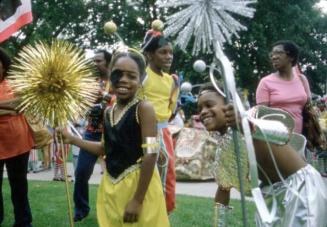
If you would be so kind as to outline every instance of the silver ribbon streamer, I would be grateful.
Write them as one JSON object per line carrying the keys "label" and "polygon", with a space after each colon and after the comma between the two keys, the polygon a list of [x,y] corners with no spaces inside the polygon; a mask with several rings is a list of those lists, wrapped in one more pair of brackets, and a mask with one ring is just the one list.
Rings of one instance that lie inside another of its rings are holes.
{"label": "silver ribbon streamer", "polygon": [[[172,36],[177,35],[177,44],[181,49],[185,49],[192,35],[194,35],[193,54],[197,55],[201,49],[203,53],[212,53],[211,47],[212,45],[215,58],[210,68],[210,78],[219,93],[222,93],[217,85],[213,72],[215,68],[221,69],[225,84],[226,98],[233,100],[234,109],[239,111],[248,154],[252,192],[253,197],[258,211],[261,218],[264,222],[271,223],[276,213],[277,208],[276,201],[273,201],[273,207],[271,211],[267,208],[262,194],[258,185],[258,174],[257,165],[248,118],[244,107],[239,96],[237,95],[233,70],[231,63],[222,51],[223,42],[230,41],[232,35],[237,35],[238,31],[247,29],[243,26],[229,14],[232,12],[247,17],[252,17],[255,10],[247,5],[257,1],[223,0],[174,0],[164,1],[157,1],[159,7],[185,7],[172,15],[168,16],[167,21],[168,26],[165,30],[163,34]],[[247,226],[244,192],[242,189],[242,180],[240,182],[243,218],[243,225]],[[234,133],[234,140],[237,155],[238,139],[236,133]]]}
{"label": "silver ribbon streamer", "polygon": [[[263,196],[259,187],[258,178],[258,174],[256,158],[253,144],[252,139],[252,135],[248,119],[248,116],[240,98],[237,93],[236,88],[233,70],[231,63],[223,52],[218,41],[214,46],[215,52],[215,56],[216,64],[220,64],[222,68],[226,87],[226,96],[230,95],[233,101],[234,109],[238,111],[240,115],[243,132],[248,154],[250,174],[251,186],[251,190],[253,198],[257,207],[257,210],[261,218],[264,222],[271,223],[276,213],[277,209],[277,204],[274,200],[271,212],[268,208],[265,203]],[[210,75],[211,80],[215,87],[219,87],[218,86],[215,79],[213,75]],[[241,191],[241,195],[245,193]],[[236,140],[235,143],[239,143]],[[245,200],[241,202],[243,204]],[[247,223],[244,224],[247,225]]]}

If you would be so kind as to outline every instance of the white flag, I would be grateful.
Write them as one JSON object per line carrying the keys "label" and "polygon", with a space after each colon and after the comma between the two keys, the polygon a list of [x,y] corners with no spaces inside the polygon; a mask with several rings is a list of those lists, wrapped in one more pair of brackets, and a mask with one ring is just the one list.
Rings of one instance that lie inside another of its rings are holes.
{"label": "white flag", "polygon": [[31,0],[3,0],[1,1],[0,2],[0,43],[7,39],[14,33],[20,29],[20,28],[29,23],[32,22]]}

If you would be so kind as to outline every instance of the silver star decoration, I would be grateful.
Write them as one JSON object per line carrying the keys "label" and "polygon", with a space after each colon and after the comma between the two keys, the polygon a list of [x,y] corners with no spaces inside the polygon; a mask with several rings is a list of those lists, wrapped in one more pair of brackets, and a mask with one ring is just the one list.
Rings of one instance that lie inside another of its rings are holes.
{"label": "silver star decoration", "polygon": [[[212,45],[215,52],[221,52],[216,48],[221,48],[225,42],[229,42],[234,34],[237,38],[239,30],[246,30],[246,28],[231,15],[238,15],[250,18],[254,16],[255,9],[248,6],[250,4],[256,3],[256,0],[251,0],[247,1],[243,0],[168,0],[159,0],[155,3],[161,8],[175,8],[182,7],[182,9],[166,18],[166,28],[163,33],[167,36],[173,36],[177,35],[176,44],[183,50],[185,50],[193,34],[194,36],[193,55],[197,55],[201,51],[204,53],[212,53]],[[217,40],[220,45],[213,45]]]}

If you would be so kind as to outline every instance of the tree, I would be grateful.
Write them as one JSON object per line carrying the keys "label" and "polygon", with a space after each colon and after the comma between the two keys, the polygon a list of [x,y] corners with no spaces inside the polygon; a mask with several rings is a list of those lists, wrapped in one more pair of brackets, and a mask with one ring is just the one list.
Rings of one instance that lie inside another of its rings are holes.
{"label": "tree", "polygon": [[56,1],[42,1],[33,0],[32,4],[33,22],[20,30],[16,36],[13,36],[3,44],[15,55],[23,46],[42,40],[50,41],[51,39],[60,38],[72,41],[79,44],[84,35],[89,31],[85,24],[88,17],[88,12],[85,4],[83,0],[65,1],[58,0]]}
{"label": "tree", "polygon": [[72,1],[58,0],[51,1],[39,0],[32,0],[33,22],[19,31],[17,35],[13,36],[3,44],[8,49],[15,55],[23,46],[39,41],[49,41],[56,38],[68,40],[83,48],[90,48],[92,49],[110,44],[119,40],[104,35],[103,26],[106,21],[113,20],[119,28],[119,32],[127,44],[138,46],[143,39],[145,32],[150,26],[152,19],[160,12],[153,7],[154,1],[137,1],[115,0],[76,0]]}
{"label": "tree", "polygon": [[260,78],[270,72],[271,68],[268,54],[271,49],[273,43],[279,40],[284,39],[293,40],[301,47],[300,64],[304,72],[308,77],[312,90],[317,93],[322,93],[320,85],[324,83],[326,79],[327,69],[326,63],[327,57],[326,17],[324,17],[312,7],[318,0],[280,0],[276,1],[264,0],[259,0],[256,6],[256,13],[254,19],[248,22],[248,31],[242,33],[240,39],[234,39],[233,44],[226,47],[226,51],[229,57],[235,62],[236,70],[240,87],[248,88],[253,95]]}
{"label": "tree", "polygon": [[[248,30],[240,34],[240,39],[234,38],[230,44],[225,45],[225,51],[230,60],[232,60],[235,67],[238,85],[249,90],[253,94],[260,78],[269,72],[271,68],[268,56],[272,43],[280,39],[287,39],[294,40],[301,48],[300,63],[304,72],[308,77],[313,92],[323,94],[323,86],[326,82],[327,68],[327,18],[318,13],[312,6],[320,0],[259,0],[254,6],[257,12],[252,20],[240,18],[241,23],[248,25]],[[103,26],[106,21],[112,20],[117,24],[119,33],[126,43],[137,48],[143,40],[144,34],[149,28],[152,20],[158,18],[162,19],[171,13],[170,9],[159,9],[154,5],[156,0],[76,0],[72,1],[60,0],[47,1],[43,0],[33,0],[32,5],[34,19],[32,24],[24,27],[18,34],[4,43],[5,48],[9,49],[14,55],[24,46],[42,40],[50,41],[55,38],[68,40],[83,48],[95,49],[99,47],[108,46],[118,41],[116,37],[109,37],[104,34]],[[210,63],[211,55],[201,55],[196,58],[191,55],[191,51],[183,52],[175,48],[175,58],[172,72],[183,72],[185,79],[195,83],[203,82],[208,78],[193,71],[192,64],[197,58],[205,60]],[[188,50],[192,49],[190,45]]]}

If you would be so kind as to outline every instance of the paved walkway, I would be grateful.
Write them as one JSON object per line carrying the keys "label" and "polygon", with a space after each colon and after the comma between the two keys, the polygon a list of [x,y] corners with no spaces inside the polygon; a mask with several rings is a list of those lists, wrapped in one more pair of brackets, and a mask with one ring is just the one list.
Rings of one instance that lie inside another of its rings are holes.
{"label": "paved walkway", "polygon": [[[196,196],[213,198],[217,189],[217,185],[214,181],[210,182],[203,182],[177,182],[176,187],[176,193],[179,194]],[[51,170],[41,171],[36,173],[30,172],[28,175],[28,179],[33,180],[52,181],[54,174],[53,169],[49,169]],[[99,184],[102,176],[101,173],[101,168],[99,164],[96,164],[93,173],[89,182],[91,184]],[[231,197],[235,199],[239,199],[240,195],[238,191],[232,190]],[[69,175],[73,175],[73,167],[72,163],[68,163],[67,167]]]}

